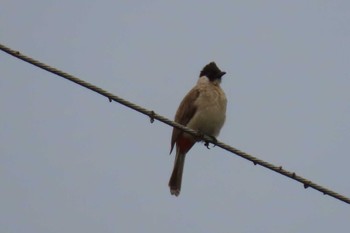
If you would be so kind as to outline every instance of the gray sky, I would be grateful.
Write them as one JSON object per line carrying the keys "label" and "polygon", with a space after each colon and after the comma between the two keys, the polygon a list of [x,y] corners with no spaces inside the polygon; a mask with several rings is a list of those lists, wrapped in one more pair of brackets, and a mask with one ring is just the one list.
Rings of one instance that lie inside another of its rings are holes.
{"label": "gray sky", "polygon": [[[172,119],[181,99],[195,83],[203,66],[211,61],[216,61],[219,67],[226,72],[222,85],[228,99],[227,121],[220,135],[219,140],[294,172],[346,196],[350,196],[349,175],[350,101],[350,26],[350,1],[175,1],[168,3],[161,1],[28,1],[4,0],[0,9],[0,37],[3,44],[74,75]],[[150,125],[147,117],[47,72],[0,52],[0,187],[0,232],[52,233],[65,232],[288,232],[344,232],[348,230],[350,212],[349,205],[310,189],[305,190],[300,184],[242,159],[219,148],[208,150],[201,144],[196,145],[187,156],[182,191],[178,199],[170,195],[167,185],[173,165],[174,156],[169,156],[171,128],[157,121]]]}

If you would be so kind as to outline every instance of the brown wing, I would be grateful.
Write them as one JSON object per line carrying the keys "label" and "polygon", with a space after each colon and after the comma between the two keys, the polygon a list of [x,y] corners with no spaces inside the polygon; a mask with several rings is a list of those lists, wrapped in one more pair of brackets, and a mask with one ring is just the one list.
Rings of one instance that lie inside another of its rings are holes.
{"label": "brown wing", "polygon": [[[194,104],[200,93],[198,89],[197,88],[193,88],[184,98],[180,104],[175,116],[175,122],[176,122],[182,125],[186,126],[189,121],[191,120],[195,113],[197,109],[197,108]],[[171,147],[170,154],[172,151],[175,143],[177,139],[182,133],[182,131],[176,128],[173,128],[172,136],[171,141]]]}

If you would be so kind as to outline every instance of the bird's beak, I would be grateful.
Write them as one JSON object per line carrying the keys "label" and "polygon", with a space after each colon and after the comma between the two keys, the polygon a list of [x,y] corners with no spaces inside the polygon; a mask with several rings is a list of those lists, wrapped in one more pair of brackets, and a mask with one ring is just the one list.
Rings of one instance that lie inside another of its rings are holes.
{"label": "bird's beak", "polygon": [[220,77],[224,76],[226,73],[227,72],[221,72]]}

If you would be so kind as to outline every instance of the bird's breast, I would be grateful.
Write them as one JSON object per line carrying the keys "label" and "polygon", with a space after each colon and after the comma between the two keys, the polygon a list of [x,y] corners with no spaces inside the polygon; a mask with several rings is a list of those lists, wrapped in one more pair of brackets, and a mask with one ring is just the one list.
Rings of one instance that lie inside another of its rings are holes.
{"label": "bird's breast", "polygon": [[217,86],[214,86],[210,88],[207,87],[202,89],[198,98],[195,103],[197,108],[196,112],[193,117],[187,125],[190,128],[201,131],[202,133],[213,136],[218,136],[223,125],[225,121],[226,115],[226,108],[227,102],[226,97],[224,93],[221,88]]}

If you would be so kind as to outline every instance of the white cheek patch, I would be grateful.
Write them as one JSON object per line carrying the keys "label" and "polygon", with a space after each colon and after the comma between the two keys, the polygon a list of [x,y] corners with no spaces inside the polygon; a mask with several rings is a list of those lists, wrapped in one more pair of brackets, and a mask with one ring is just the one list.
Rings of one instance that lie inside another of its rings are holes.
{"label": "white cheek patch", "polygon": [[219,85],[221,82],[221,78],[217,79],[216,79],[213,81],[211,82],[215,85]]}
{"label": "white cheek patch", "polygon": [[202,76],[198,79],[198,83],[197,81],[198,85],[199,83],[203,84],[206,83],[210,83],[215,85],[219,85],[221,82],[221,78],[219,79],[215,79],[214,81],[210,81],[208,77],[206,76]]}

